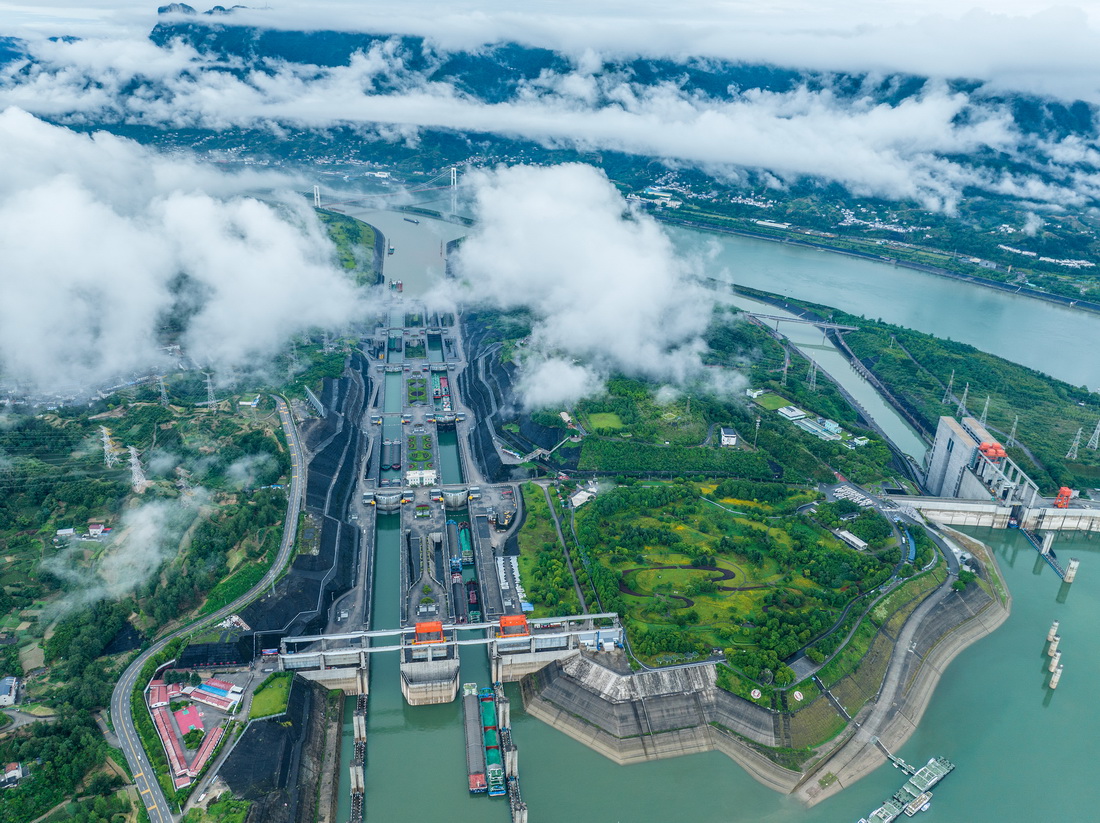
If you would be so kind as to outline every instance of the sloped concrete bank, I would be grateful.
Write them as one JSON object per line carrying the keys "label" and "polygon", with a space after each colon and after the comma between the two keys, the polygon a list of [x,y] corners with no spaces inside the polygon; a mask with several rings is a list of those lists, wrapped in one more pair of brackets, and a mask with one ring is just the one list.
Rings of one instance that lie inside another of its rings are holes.
{"label": "sloped concrete bank", "polygon": [[789,794],[803,775],[779,766],[735,735],[741,735],[766,747],[777,747],[774,713],[717,688],[714,664],[626,675],[608,668],[585,653],[551,664],[520,681],[526,711],[621,765],[714,750],[723,751],[768,787]]}

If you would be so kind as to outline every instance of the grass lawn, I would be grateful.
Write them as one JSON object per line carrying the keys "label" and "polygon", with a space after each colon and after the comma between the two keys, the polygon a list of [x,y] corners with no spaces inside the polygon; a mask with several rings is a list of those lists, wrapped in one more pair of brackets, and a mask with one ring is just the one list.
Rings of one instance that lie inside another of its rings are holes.
{"label": "grass lawn", "polygon": [[292,673],[283,673],[271,674],[258,688],[253,697],[249,713],[250,719],[270,716],[284,712],[287,706],[292,677]]}
{"label": "grass lawn", "polygon": [[775,411],[788,405],[792,405],[790,401],[780,395],[769,393],[755,399],[754,402],[761,407],[770,411]]}
{"label": "grass lawn", "polygon": [[591,413],[586,416],[592,429],[620,429],[625,425],[619,415],[614,413]]}

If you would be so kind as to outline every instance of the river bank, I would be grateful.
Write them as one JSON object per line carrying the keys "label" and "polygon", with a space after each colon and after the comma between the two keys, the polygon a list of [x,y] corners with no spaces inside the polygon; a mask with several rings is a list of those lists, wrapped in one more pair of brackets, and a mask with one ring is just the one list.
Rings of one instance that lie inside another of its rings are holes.
{"label": "river bank", "polygon": [[700,222],[676,218],[665,214],[652,214],[660,222],[706,233],[736,236],[823,251],[867,261],[901,267],[929,274],[985,287],[1011,294],[1024,296],[1100,315],[1100,303],[1081,298],[1071,298],[1036,289],[1023,285],[1013,285],[976,275],[956,272],[927,264],[923,264],[892,257],[836,247],[826,243],[796,238],[781,237],[751,230],[718,226]]}
{"label": "river bank", "polygon": [[[1007,621],[1011,613],[1011,596],[1003,602],[976,586],[970,587],[970,598],[960,596],[951,589],[952,578],[948,578],[910,617],[899,635],[883,686],[875,702],[855,717],[856,732],[841,748],[804,778],[794,794],[809,807],[819,803],[864,777],[887,761],[876,740],[893,753],[901,748],[916,731],[948,666],[970,646],[991,634]],[[946,632],[936,634],[937,622],[950,613],[967,616]],[[998,577],[1002,579],[992,550],[983,552],[987,562],[992,564]],[[995,593],[997,587],[987,573],[983,577]],[[967,543],[974,539],[953,533]],[[927,644],[923,657],[918,651]],[[983,602],[975,610],[975,601]]]}

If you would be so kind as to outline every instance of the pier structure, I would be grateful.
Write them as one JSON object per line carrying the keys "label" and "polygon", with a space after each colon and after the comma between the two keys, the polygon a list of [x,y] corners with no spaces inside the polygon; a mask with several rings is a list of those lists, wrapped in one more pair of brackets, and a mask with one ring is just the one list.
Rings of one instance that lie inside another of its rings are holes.
{"label": "pier structure", "polygon": [[1060,681],[1064,666],[1060,665],[1054,670],[1051,676],[1049,684],[1049,688],[1052,690],[1056,689]]}
{"label": "pier structure", "polygon": [[1065,580],[1068,571],[1062,567],[1055,558],[1051,550],[1053,542],[1054,536],[1053,532],[1047,532],[1041,542],[1035,533],[1027,529],[1020,529],[1028,541],[1039,553],[1042,558],[1058,575],[1061,579]]}

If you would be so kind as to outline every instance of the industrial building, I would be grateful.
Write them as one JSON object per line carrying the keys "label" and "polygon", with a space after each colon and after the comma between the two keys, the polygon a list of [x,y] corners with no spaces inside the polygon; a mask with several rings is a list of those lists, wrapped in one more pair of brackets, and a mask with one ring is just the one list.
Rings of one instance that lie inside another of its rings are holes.
{"label": "industrial building", "polygon": [[721,427],[720,432],[720,445],[724,447],[736,447],[738,440],[738,435],[735,429],[725,427]]}
{"label": "industrial building", "polygon": [[983,500],[996,500],[1008,505],[1034,506],[1039,497],[1039,488],[1006,453],[1003,447],[978,420],[972,417],[963,417],[960,422],[946,415],[939,418],[935,442],[930,456],[924,485],[931,496]]}

